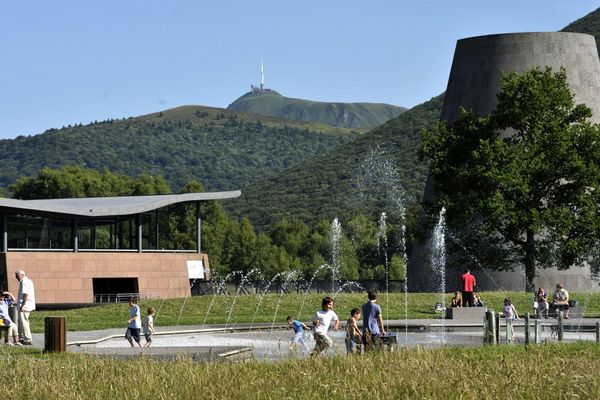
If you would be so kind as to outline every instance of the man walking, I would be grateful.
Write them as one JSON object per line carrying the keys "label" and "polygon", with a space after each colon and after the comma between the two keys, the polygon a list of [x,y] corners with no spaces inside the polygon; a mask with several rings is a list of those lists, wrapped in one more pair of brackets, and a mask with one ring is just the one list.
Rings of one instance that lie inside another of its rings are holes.
{"label": "man walking", "polygon": [[473,294],[476,283],[475,277],[471,274],[469,269],[466,269],[463,275],[461,275],[462,291],[463,307],[474,307],[474,298]]}
{"label": "man walking", "polygon": [[384,326],[381,307],[376,303],[377,299],[377,293],[372,290],[368,292],[368,299],[369,301],[362,306],[363,322],[363,342],[365,351],[371,351],[376,348],[379,349],[381,345],[381,339],[385,334]]}
{"label": "man walking", "polygon": [[18,312],[18,327],[20,340],[23,345],[32,345],[32,335],[30,329],[29,317],[31,312],[36,308],[35,299],[35,295],[33,282],[28,278],[23,270],[19,270],[15,274],[16,279],[19,281],[19,286],[17,302]]}

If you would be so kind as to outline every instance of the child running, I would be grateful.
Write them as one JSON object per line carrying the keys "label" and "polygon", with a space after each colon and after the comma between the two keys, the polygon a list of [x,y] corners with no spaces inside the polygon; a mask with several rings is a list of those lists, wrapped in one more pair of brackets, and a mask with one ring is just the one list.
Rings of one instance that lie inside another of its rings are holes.
{"label": "child running", "polygon": [[346,338],[345,340],[347,352],[347,355],[360,354],[361,350],[360,345],[362,333],[358,327],[357,322],[361,316],[361,310],[357,308],[353,308],[350,313],[350,317],[347,321],[346,328]]}
{"label": "child running", "polygon": [[327,336],[327,332],[332,321],[335,321],[334,330],[339,329],[339,319],[337,315],[333,310],[334,302],[331,297],[325,297],[322,301],[322,310],[317,311],[313,319],[313,324],[315,328],[314,337],[316,343],[314,348],[311,353],[311,356],[317,356],[328,348],[333,344],[332,340]]}
{"label": "child running", "polygon": [[143,347],[148,347],[152,344],[153,340],[153,336],[155,332],[154,325],[154,320],[155,310],[153,307],[149,307],[147,311],[147,315],[144,319],[142,323],[142,327],[145,338],[145,343]]}
{"label": "child running", "polygon": [[290,350],[296,350],[298,344],[301,344],[303,349],[308,349],[308,348],[304,341],[303,336],[304,331],[310,329],[305,324],[298,320],[295,320],[292,315],[287,315],[287,321],[289,325],[288,329],[290,328],[294,330],[295,333],[292,342],[289,346]]}

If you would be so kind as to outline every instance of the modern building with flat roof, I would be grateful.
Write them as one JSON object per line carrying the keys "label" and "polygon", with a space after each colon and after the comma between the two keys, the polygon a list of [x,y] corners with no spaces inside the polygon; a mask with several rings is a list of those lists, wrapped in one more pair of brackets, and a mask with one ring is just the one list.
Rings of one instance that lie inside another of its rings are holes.
{"label": "modern building with flat roof", "polygon": [[[228,191],[166,195],[35,200],[0,199],[0,221],[2,228],[0,263],[0,288],[17,294],[18,282],[14,277],[15,271],[22,270],[34,281],[37,304],[85,304],[97,302],[117,301],[134,293],[147,298],[172,298],[189,296],[195,284],[209,281],[208,255],[202,253],[200,202],[235,198],[241,195],[241,191]],[[166,218],[177,210],[181,212],[184,206],[194,211],[195,226],[188,227],[194,234],[195,248],[164,248],[174,243],[169,240]]]}

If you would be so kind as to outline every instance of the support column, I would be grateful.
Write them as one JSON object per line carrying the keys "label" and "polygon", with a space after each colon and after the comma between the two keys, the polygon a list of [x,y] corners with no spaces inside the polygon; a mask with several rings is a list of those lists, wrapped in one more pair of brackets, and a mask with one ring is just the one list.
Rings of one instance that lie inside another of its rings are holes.
{"label": "support column", "polygon": [[142,219],[142,215],[141,213],[137,215],[137,250],[140,254],[142,251],[142,240],[143,230]]}
{"label": "support column", "polygon": [[6,253],[7,251],[8,253],[8,218],[6,213],[2,213],[2,233],[3,231],[2,238],[2,252]]}
{"label": "support column", "polygon": [[[91,233],[92,247],[95,250],[97,248],[96,237],[96,221],[94,218],[92,225]],[[110,242],[110,239],[109,240]]]}
{"label": "support column", "polygon": [[157,208],[155,211],[155,246],[156,250],[159,250],[160,249],[159,242],[160,244],[159,225],[159,211]]}
{"label": "support column", "polygon": [[76,254],[78,251],[78,220],[76,217],[73,221],[72,226],[72,242],[73,250]]}
{"label": "support column", "polygon": [[196,250],[199,255],[201,252],[201,228],[202,224],[200,212],[200,203],[196,201],[196,226],[197,230],[196,245]]}

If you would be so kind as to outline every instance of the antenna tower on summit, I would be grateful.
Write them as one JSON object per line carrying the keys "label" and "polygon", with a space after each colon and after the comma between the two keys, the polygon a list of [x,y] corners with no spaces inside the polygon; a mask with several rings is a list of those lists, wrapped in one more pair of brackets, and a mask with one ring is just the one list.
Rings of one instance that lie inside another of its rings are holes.
{"label": "antenna tower on summit", "polygon": [[265,87],[264,78],[264,65],[262,60],[261,59],[260,72],[260,85],[255,87],[252,83],[251,86],[251,92],[254,93],[260,93],[270,91],[272,90]]}
{"label": "antenna tower on summit", "polygon": [[260,90],[263,91],[264,89],[264,71],[263,62],[261,59],[261,77]]}

